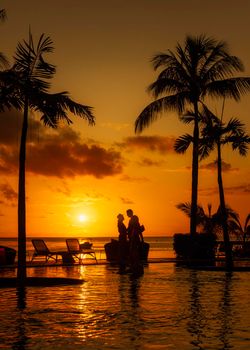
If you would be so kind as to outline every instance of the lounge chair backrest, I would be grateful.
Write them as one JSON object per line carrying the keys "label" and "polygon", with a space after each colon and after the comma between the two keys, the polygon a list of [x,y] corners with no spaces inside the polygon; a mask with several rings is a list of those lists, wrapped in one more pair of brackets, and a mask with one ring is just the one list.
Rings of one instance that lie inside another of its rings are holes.
{"label": "lounge chair backrest", "polygon": [[66,239],[66,241],[67,247],[69,252],[77,252],[81,250],[80,245],[78,239]]}
{"label": "lounge chair backrest", "polygon": [[32,243],[35,249],[38,254],[42,254],[45,253],[45,254],[49,253],[49,250],[45,242],[43,241],[45,240],[39,239],[34,239],[33,238]]}

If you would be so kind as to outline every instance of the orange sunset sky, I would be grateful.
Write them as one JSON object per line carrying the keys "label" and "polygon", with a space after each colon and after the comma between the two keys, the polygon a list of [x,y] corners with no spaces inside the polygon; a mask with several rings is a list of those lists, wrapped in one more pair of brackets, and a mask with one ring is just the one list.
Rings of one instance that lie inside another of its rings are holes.
{"label": "orange sunset sky", "polygon": [[[250,0],[229,1],[225,0],[212,0],[208,1],[194,0],[51,0],[36,1],[32,0],[2,0],[0,7],[7,10],[7,20],[0,24],[1,50],[11,61],[18,41],[28,37],[29,24],[35,39],[43,32],[53,39],[55,52],[46,58],[57,66],[57,73],[52,85],[52,91],[69,91],[72,98],[81,103],[93,106],[97,126],[89,127],[84,120],[73,117],[74,123],[72,127],[64,125],[54,132],[40,125],[38,115],[31,115],[29,139],[27,146],[27,236],[117,236],[116,217],[118,213],[125,213],[127,208],[132,208],[146,227],[145,235],[171,235],[176,232],[188,232],[189,226],[187,218],[175,206],[178,202],[190,201],[191,177],[191,151],[184,155],[178,155],[172,150],[175,138],[191,130],[189,126],[183,125],[175,113],[165,114],[139,136],[134,134],[134,122],[139,113],[153,98],[146,93],[146,88],[157,77],[149,61],[156,52],[174,48],[177,42],[182,43],[187,34],[195,35],[204,34],[227,42],[231,53],[241,58],[245,66],[245,75],[250,77],[250,46],[249,42],[250,24],[249,20]],[[14,111],[1,114],[0,145],[0,233],[2,237],[17,235],[17,161],[21,116]],[[229,148],[223,148],[225,194],[227,203],[240,214],[242,222],[250,209],[250,168],[249,155],[243,158]],[[199,203],[205,206],[212,202],[214,212],[218,205],[216,170],[214,163],[216,156],[212,153],[209,158],[200,163],[199,194]],[[226,101],[224,118],[237,117],[246,123],[248,133],[250,129],[250,94],[242,98],[240,103]],[[221,101],[211,101],[209,106],[215,113],[221,110]]]}

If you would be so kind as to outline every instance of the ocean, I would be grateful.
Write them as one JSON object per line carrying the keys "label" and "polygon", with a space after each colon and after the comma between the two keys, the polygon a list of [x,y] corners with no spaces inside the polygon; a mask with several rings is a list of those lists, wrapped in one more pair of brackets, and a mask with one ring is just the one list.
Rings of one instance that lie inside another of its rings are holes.
{"label": "ocean", "polygon": [[[149,237],[145,236],[144,240],[150,244],[149,258],[153,259],[157,259],[174,257],[173,244],[173,238],[168,236],[153,236]],[[105,259],[104,244],[110,242],[111,238],[116,239],[116,237],[94,237],[88,238],[84,237],[77,237],[81,243],[88,241],[93,244],[92,248],[96,250],[98,259]],[[67,250],[66,245],[66,239],[71,237],[39,237],[40,238],[44,239],[47,245],[50,250],[59,251]],[[8,246],[17,250],[17,238],[4,238],[0,237],[0,245]],[[26,248],[29,255],[33,255],[32,254],[34,250],[31,240],[33,237],[28,237],[27,239]]]}

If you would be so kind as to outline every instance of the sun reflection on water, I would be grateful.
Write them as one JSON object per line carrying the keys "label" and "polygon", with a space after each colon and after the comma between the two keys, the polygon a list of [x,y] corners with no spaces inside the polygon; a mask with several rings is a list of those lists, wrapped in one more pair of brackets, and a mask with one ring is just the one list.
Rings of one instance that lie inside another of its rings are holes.
{"label": "sun reflection on water", "polygon": [[[1,307],[0,334],[3,348],[21,349],[36,348],[37,344],[43,349],[85,349],[89,350],[132,349],[182,349],[187,350],[228,349],[233,348],[237,349],[250,348],[250,339],[249,335],[250,323],[246,306],[250,301],[250,289],[248,273],[235,273],[231,275],[221,272],[196,271],[179,268],[166,264],[152,264],[145,268],[144,276],[136,279],[127,274],[119,274],[119,269],[111,266],[100,265],[48,268],[40,270],[43,275],[81,278],[86,281],[81,285],[53,287],[27,287],[24,292],[12,289],[0,288]],[[39,269],[29,270],[29,275],[38,275]]]}

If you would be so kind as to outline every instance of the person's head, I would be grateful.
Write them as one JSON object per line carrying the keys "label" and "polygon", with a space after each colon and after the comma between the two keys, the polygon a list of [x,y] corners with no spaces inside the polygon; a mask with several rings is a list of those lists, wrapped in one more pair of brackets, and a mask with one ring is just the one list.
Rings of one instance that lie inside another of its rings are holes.
{"label": "person's head", "polygon": [[122,214],[118,214],[117,217],[118,221],[123,221],[124,220],[124,216]]}
{"label": "person's head", "polygon": [[128,217],[132,217],[133,215],[133,211],[130,209],[127,210],[127,215]]}

